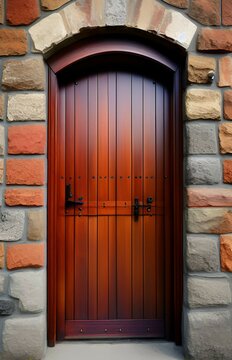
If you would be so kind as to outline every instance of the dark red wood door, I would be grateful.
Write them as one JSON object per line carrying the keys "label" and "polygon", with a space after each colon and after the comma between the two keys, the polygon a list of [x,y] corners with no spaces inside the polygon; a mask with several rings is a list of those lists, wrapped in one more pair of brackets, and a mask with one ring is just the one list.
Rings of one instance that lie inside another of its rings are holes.
{"label": "dark red wood door", "polygon": [[168,117],[169,97],[167,89],[159,83],[145,76],[121,71],[122,72],[103,72],[81,78],[64,86],[61,95],[62,111],[65,117],[65,174],[66,188],[65,211],[65,272],[64,276],[65,292],[65,323],[64,338],[105,337],[165,337],[165,267],[164,263],[165,243],[164,217],[166,144],[165,126]]}

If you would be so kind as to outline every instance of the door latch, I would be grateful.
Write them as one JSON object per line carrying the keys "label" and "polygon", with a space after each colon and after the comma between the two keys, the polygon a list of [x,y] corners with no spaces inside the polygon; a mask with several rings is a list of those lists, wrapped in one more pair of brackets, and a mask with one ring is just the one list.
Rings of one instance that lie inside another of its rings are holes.
{"label": "door latch", "polygon": [[67,184],[66,187],[65,197],[66,199],[66,206],[75,205],[82,205],[84,204],[83,199],[84,198],[80,197],[76,200],[71,200],[70,198],[74,197],[73,196],[71,186],[71,184]]}

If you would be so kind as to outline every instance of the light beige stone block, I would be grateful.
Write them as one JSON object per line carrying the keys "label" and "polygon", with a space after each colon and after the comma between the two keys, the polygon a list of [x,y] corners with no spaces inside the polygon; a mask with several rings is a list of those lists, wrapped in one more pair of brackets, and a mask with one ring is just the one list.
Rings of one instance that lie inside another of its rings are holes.
{"label": "light beige stone block", "polygon": [[160,28],[159,33],[172,40],[180,45],[185,48],[188,49],[189,46],[197,30],[197,26],[183,15],[180,13],[176,11],[168,10],[170,11],[166,11],[164,19]]}
{"label": "light beige stone block", "polygon": [[186,98],[186,112],[188,119],[192,120],[203,119],[220,120],[221,114],[221,93],[215,90],[201,89],[192,89],[187,91]]}
{"label": "light beige stone block", "polygon": [[41,210],[35,211],[32,210],[28,212],[28,227],[27,236],[29,240],[44,240],[45,232],[45,215],[44,210]]}
{"label": "light beige stone block", "polygon": [[4,173],[4,160],[2,159],[0,159],[0,183],[2,184],[3,183]]}
{"label": "light beige stone block", "polygon": [[38,57],[39,58],[31,58],[24,60],[8,60],[4,62],[3,67],[3,73],[2,84],[4,89],[17,90],[43,90],[45,86],[45,69],[43,59]]}
{"label": "light beige stone block", "polygon": [[208,57],[200,56],[198,56],[190,54],[188,58],[188,80],[193,83],[208,83],[209,81],[209,77],[208,75],[210,71],[216,72],[216,59]]}
{"label": "light beige stone block", "polygon": [[41,51],[41,52],[45,53],[55,45],[59,43],[65,39],[68,35],[67,31],[64,24],[62,17],[59,13],[55,13],[48,16],[41,20],[36,24],[32,26],[29,30],[29,32],[33,41],[34,46],[35,50]]}
{"label": "light beige stone block", "polygon": [[0,125],[0,155],[4,155],[5,143],[5,133],[4,126]]}
{"label": "light beige stone block", "polygon": [[232,232],[232,207],[228,208],[188,208],[188,212],[187,231],[191,233],[202,233],[223,234]]}
{"label": "light beige stone block", "polygon": [[46,120],[46,106],[45,108],[46,100],[44,94],[18,94],[16,95],[10,95],[8,99],[8,103],[7,116],[9,121],[16,121],[37,120]]}

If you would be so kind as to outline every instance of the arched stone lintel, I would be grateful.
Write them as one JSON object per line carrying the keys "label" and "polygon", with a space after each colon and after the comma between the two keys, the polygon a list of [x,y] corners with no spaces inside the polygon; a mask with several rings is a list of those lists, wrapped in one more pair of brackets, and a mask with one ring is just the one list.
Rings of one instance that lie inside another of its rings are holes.
{"label": "arched stone lintel", "polygon": [[[168,9],[155,0],[134,0],[136,1],[125,0],[121,1],[117,0],[78,0],[65,7],[61,10],[42,19],[30,28],[29,32],[33,41],[35,51],[41,52],[45,54],[49,52],[59,44],[76,35],[85,28],[92,29],[90,28],[113,26],[122,26],[130,28],[134,28],[154,33],[160,37],[164,37],[173,43],[176,43],[185,49],[188,49],[197,29],[196,25],[179,12],[174,10]],[[111,4],[116,9],[112,12]]]}

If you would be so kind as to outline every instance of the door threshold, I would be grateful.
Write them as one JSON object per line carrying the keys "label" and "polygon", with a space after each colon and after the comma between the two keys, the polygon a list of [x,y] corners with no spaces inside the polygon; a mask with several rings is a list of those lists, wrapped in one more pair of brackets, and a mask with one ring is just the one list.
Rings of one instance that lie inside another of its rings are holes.
{"label": "door threshold", "polygon": [[45,357],[44,360],[63,360],[67,358],[69,360],[75,360],[79,358],[87,360],[100,360],[104,359],[117,360],[126,360],[130,359],[137,360],[179,360],[184,359],[182,349],[182,347],[177,346],[173,343],[162,340],[146,339],[120,339],[114,340],[110,339],[104,340],[75,340],[58,342],[55,347],[49,348]]}

